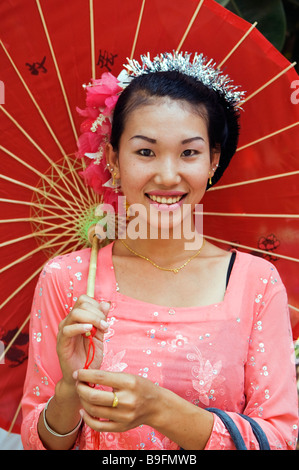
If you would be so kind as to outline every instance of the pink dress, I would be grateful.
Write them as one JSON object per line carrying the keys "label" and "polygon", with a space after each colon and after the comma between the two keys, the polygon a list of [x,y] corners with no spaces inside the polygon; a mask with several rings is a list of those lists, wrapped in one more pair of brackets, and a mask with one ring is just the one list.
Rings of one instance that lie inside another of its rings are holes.
{"label": "pink dress", "polygon": [[[248,422],[242,419],[237,413],[247,414],[257,420],[266,433],[272,449],[295,449],[298,432],[298,409],[292,337],[285,289],[274,266],[265,260],[238,251],[223,302],[203,307],[182,308],[164,307],[147,303],[122,295],[119,291],[114,272],[112,257],[112,243],[99,251],[95,299],[111,301],[111,308],[108,316],[109,330],[105,336],[103,369],[140,375],[149,379],[158,385],[169,389],[197,406],[226,409],[239,428],[248,448],[255,449],[259,447]],[[25,449],[43,449],[37,430],[38,418],[61,376],[61,372],[56,352],[56,335],[59,322],[68,314],[79,296],[85,293],[90,253],[90,248],[56,258],[47,263],[41,274],[36,288],[31,315],[31,337],[28,370],[24,389],[22,439]],[[121,449],[144,450],[179,449],[178,445],[148,426],[142,424],[126,433],[101,433],[101,449],[110,450]],[[214,426],[206,450],[229,450],[235,448],[230,436],[219,418],[214,414]],[[91,431],[85,424],[74,448],[92,449]]]}

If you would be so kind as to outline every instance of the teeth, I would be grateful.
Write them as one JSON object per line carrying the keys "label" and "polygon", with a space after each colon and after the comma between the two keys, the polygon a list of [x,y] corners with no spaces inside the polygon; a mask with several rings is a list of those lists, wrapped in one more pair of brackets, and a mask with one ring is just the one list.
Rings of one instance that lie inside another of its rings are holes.
{"label": "teeth", "polygon": [[182,196],[174,197],[169,197],[167,198],[163,196],[163,197],[152,195],[148,195],[150,199],[154,201],[155,202],[165,204],[174,204],[181,200]]}

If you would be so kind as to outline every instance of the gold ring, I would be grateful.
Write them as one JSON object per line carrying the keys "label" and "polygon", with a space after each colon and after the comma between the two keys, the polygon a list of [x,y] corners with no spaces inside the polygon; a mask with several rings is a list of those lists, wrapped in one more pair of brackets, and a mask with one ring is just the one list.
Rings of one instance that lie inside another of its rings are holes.
{"label": "gold ring", "polygon": [[114,397],[112,405],[113,408],[116,408],[118,405],[119,400],[115,392],[113,392]]}

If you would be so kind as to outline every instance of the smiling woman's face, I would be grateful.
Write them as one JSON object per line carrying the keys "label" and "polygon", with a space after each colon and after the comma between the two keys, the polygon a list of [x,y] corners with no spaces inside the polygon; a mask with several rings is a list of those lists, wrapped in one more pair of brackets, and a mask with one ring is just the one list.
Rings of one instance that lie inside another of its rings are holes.
{"label": "smiling woman's face", "polygon": [[142,204],[146,209],[147,213],[154,209],[158,211],[177,211],[181,213],[181,206],[189,203],[191,211],[200,202],[205,192],[209,175],[213,176],[213,171],[219,159],[219,153],[210,151],[207,124],[206,120],[193,110],[191,106],[186,103],[165,98],[156,98],[153,104],[138,107],[128,115],[121,139],[118,154],[109,144],[106,155],[111,168],[115,168],[116,178],[121,178],[121,189],[129,205],[136,204]]}

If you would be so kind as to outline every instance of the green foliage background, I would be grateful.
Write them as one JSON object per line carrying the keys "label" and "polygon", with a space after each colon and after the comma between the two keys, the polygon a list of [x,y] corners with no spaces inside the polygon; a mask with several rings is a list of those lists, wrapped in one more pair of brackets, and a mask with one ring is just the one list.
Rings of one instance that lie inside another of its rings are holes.
{"label": "green foliage background", "polygon": [[251,23],[258,22],[257,28],[290,62],[297,62],[296,68],[299,72],[299,0],[215,0],[220,4]]}

